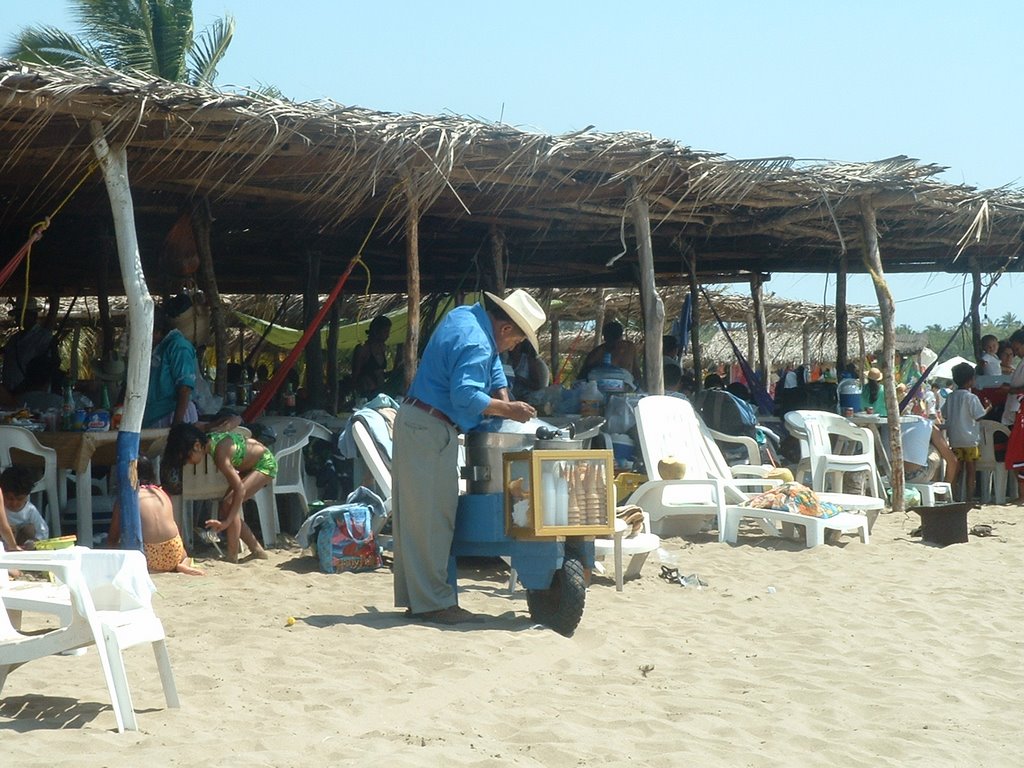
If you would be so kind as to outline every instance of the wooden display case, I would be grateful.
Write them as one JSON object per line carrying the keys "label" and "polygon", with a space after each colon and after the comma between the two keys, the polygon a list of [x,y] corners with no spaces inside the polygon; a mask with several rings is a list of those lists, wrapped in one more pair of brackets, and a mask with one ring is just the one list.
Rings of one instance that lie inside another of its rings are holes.
{"label": "wooden display case", "polygon": [[511,538],[546,538],[570,536],[611,536],[614,531],[614,501],[613,452],[608,450],[535,450],[503,454],[503,465],[506,529]]}

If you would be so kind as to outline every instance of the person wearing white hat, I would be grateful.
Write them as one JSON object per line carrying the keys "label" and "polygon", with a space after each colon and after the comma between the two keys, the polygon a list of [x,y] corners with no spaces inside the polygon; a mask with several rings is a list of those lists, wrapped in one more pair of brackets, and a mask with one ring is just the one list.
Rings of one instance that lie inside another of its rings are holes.
{"label": "person wearing white hat", "polygon": [[3,348],[3,357],[2,384],[13,393],[22,385],[30,361],[47,353],[52,339],[52,333],[45,323],[45,318],[42,314],[43,306],[33,297],[29,297],[27,302],[17,299],[13,300],[9,315],[19,323],[20,330],[11,337]]}
{"label": "person wearing white hat", "polygon": [[500,355],[525,340],[538,349],[537,331],[546,320],[544,310],[524,290],[517,290],[504,299],[486,292],[485,304],[456,307],[444,318],[430,338],[406,398],[398,412],[394,430],[393,468],[394,603],[415,619],[449,625],[484,619],[459,607],[454,589],[447,579],[448,562],[453,537],[459,488],[457,474],[458,434],[478,426],[484,416],[496,416],[524,422],[537,415],[533,407],[522,401],[510,401]]}

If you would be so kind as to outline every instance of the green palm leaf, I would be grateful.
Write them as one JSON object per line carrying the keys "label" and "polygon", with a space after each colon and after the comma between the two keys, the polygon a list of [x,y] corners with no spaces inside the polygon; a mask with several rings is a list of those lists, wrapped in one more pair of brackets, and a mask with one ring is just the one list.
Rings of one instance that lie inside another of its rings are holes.
{"label": "green palm leaf", "polygon": [[104,58],[98,49],[83,39],[54,27],[27,27],[17,36],[13,45],[7,50],[7,55],[14,59],[29,62],[62,65],[81,63],[105,64]]}
{"label": "green palm leaf", "polygon": [[216,69],[233,37],[235,20],[227,15],[205,29],[199,37],[195,39],[192,0],[71,0],[74,15],[83,30],[78,36],[50,27],[31,27],[23,30],[7,54],[21,60],[65,65],[80,62],[99,64],[118,70],[139,70],[171,81],[211,85],[216,75]]}
{"label": "green palm leaf", "polygon": [[190,65],[188,75],[188,83],[211,86],[217,75],[217,68],[233,38],[235,23],[233,16],[227,15],[204,29],[193,42],[188,54]]}

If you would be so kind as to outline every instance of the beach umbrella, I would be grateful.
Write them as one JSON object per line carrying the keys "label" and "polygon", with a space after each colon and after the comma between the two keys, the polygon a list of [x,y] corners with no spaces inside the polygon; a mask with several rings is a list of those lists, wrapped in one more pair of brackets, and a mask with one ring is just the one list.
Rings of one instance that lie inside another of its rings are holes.
{"label": "beach umbrella", "polygon": [[935,366],[931,373],[929,378],[933,379],[938,378],[952,380],[952,371],[955,366],[962,363],[974,364],[970,361],[960,356],[956,356]]}

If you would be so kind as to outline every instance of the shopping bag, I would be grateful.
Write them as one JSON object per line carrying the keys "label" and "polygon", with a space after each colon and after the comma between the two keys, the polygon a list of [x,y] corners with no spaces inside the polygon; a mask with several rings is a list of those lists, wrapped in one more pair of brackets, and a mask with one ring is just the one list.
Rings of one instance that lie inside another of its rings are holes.
{"label": "shopping bag", "polygon": [[382,562],[372,528],[372,515],[369,507],[361,504],[346,504],[324,511],[326,518],[320,523],[317,534],[317,554],[322,571],[329,573],[372,570],[381,566]]}

